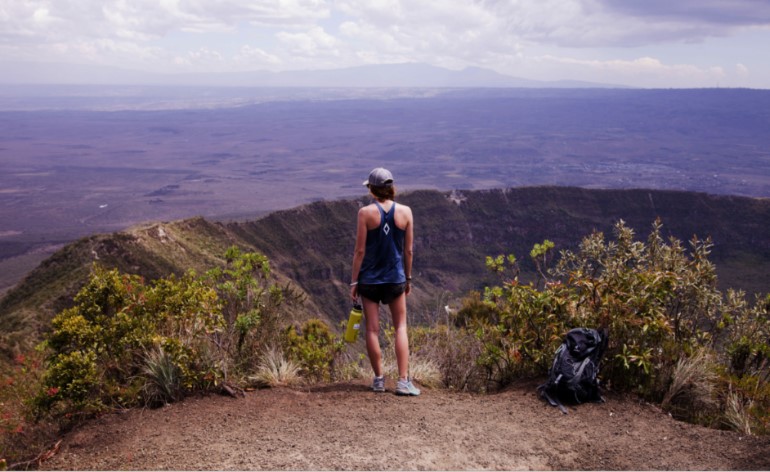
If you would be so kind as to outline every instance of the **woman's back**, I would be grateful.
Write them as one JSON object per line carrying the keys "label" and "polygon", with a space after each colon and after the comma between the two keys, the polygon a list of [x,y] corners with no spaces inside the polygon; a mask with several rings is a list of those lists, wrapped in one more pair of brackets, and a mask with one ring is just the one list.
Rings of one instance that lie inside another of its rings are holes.
{"label": "woman's back", "polygon": [[[391,201],[381,203],[377,201],[367,209],[365,254],[361,267],[359,278],[360,282],[365,284],[402,283],[406,280],[403,263],[404,249],[406,232],[405,227],[409,226],[407,211],[399,212],[400,206]],[[396,216],[401,216],[402,226],[396,222]]]}
{"label": "woman's back", "polygon": [[[367,230],[371,230],[377,228],[381,223],[381,215],[375,203],[373,203],[360,209],[364,216]],[[397,204],[394,217],[396,226],[400,229],[406,231],[412,218],[412,213],[409,207],[401,204]],[[395,202],[390,200],[386,200],[379,203],[385,213],[389,212]]]}

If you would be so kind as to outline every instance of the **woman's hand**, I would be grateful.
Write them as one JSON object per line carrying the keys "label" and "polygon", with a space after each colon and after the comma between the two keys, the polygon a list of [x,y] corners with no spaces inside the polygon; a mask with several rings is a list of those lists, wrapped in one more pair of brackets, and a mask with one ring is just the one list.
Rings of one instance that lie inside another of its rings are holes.
{"label": "woman's hand", "polygon": [[356,302],[358,298],[358,289],[357,284],[353,285],[352,285],[350,289],[350,295],[353,302]]}

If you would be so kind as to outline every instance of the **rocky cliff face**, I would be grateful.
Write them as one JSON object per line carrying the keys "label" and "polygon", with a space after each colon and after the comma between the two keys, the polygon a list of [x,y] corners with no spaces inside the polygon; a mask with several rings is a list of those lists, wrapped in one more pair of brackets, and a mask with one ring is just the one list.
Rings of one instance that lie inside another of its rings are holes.
{"label": "rocky cliff face", "polygon": [[[594,190],[539,187],[484,191],[454,192],[418,191],[401,196],[398,201],[412,207],[415,217],[415,291],[412,305],[432,307],[437,297],[445,292],[460,294],[496,281],[484,267],[484,256],[513,252],[522,263],[525,274],[533,270],[528,254],[534,244],[549,239],[555,242],[557,250],[575,248],[583,237],[596,230],[611,236],[613,226],[620,218],[637,231],[640,240],[646,239],[654,220],[661,217],[665,234],[687,242],[695,235],[704,238],[710,235],[715,243],[712,260],[718,266],[721,287],[741,288],[749,292],[767,292],[770,287],[770,273],[766,270],[770,263],[770,201],[766,200],[690,193],[637,190]],[[313,298],[327,316],[336,319],[345,315],[356,211],[366,200],[317,203],[273,214],[258,221],[228,225],[229,229],[268,255],[280,272],[300,284]]]}

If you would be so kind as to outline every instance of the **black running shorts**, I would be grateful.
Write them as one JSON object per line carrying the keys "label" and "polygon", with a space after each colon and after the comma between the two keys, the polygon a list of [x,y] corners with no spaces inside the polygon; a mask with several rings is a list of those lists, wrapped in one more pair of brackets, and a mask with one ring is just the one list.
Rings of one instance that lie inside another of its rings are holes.
{"label": "black running shorts", "polygon": [[362,297],[375,302],[385,304],[389,304],[405,292],[406,287],[406,283],[387,283],[383,284],[358,284],[358,293]]}

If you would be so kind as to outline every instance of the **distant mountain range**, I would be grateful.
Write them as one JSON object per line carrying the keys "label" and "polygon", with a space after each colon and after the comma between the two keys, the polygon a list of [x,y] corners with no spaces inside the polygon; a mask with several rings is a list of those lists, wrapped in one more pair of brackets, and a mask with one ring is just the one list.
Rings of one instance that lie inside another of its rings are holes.
{"label": "distant mountain range", "polygon": [[0,84],[7,85],[173,85],[196,86],[251,87],[366,87],[370,88],[397,87],[482,88],[627,88],[623,86],[568,80],[547,81],[529,80],[501,74],[491,70],[476,67],[454,70],[418,63],[371,65],[339,69],[287,71],[282,72],[258,71],[223,73],[174,74],[157,74],[105,66],[58,63],[11,62],[3,64],[3,72],[0,76]]}

